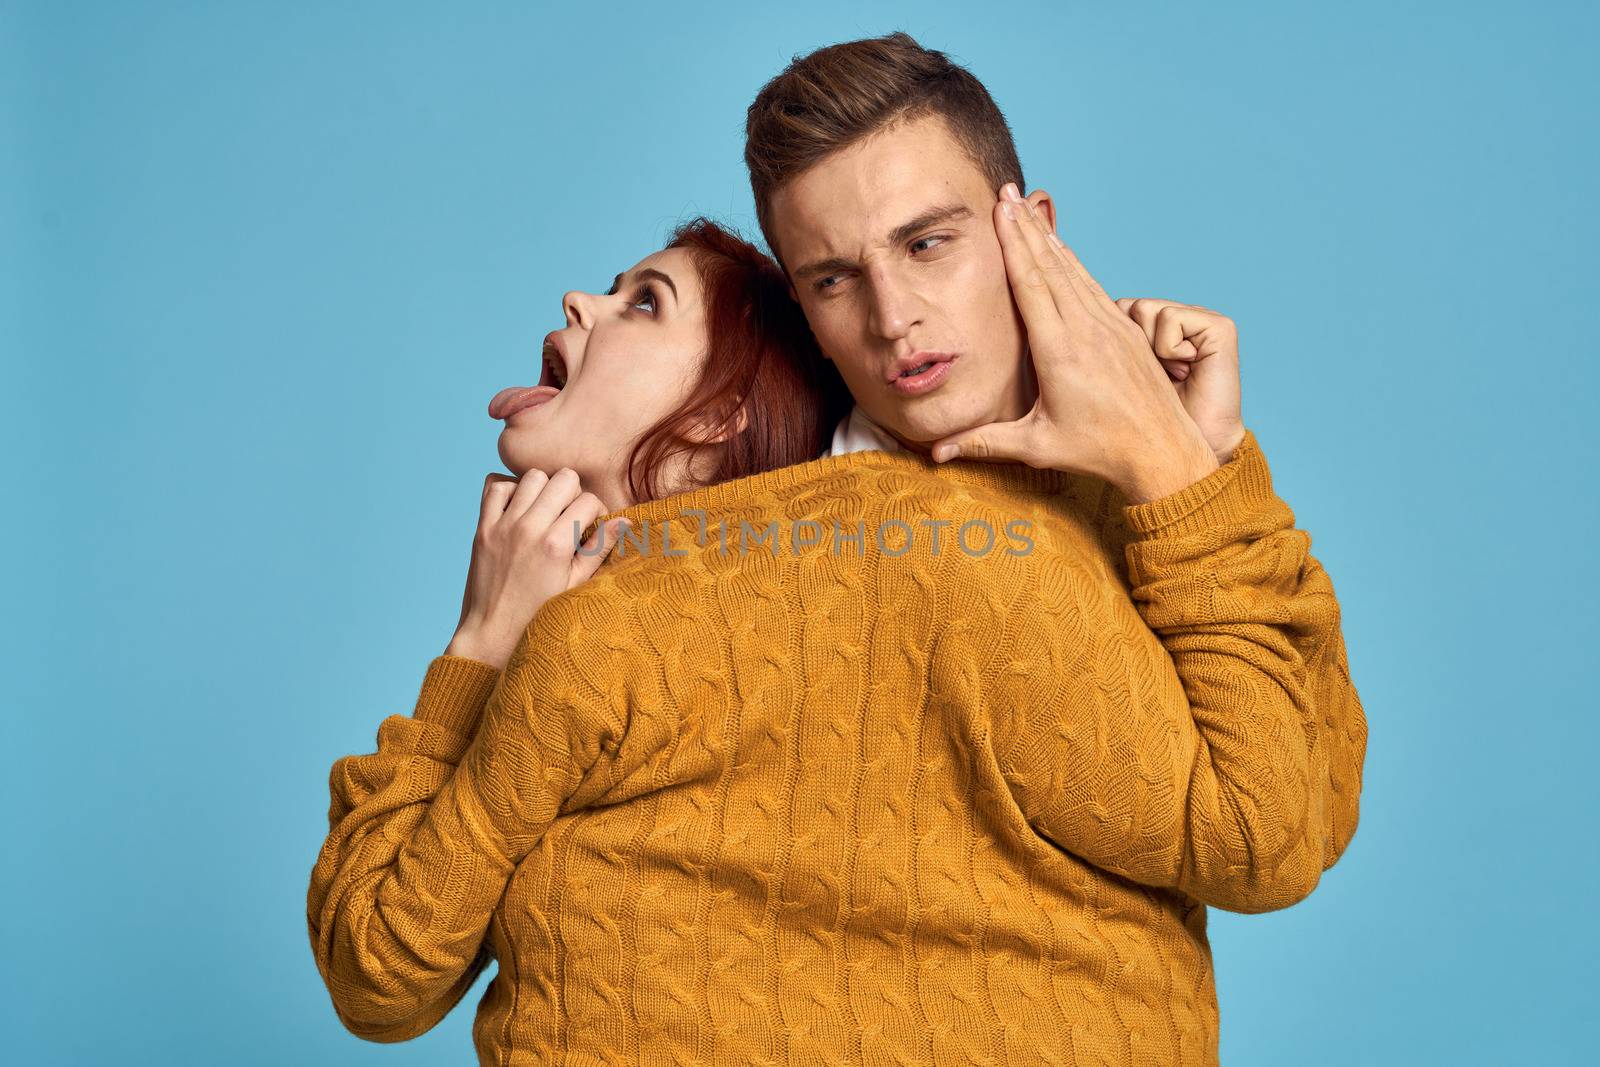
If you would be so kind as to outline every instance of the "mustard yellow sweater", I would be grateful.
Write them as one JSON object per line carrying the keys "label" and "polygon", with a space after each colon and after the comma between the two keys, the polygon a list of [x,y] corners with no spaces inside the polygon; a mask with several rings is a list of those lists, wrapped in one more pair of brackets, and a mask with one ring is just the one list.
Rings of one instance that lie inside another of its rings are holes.
{"label": "mustard yellow sweater", "polygon": [[382,721],[375,753],[343,757],[331,768],[330,831],[311,876],[307,919],[315,958],[343,1025],[370,1041],[404,1041],[435,1026],[494,958],[499,968],[478,1008],[473,1038],[482,1063],[1216,1064],[1219,1025],[1205,905],[1250,913],[1289,906],[1309,894],[1355,833],[1367,728],[1349,673],[1333,587],[1280,498],[1252,433],[1225,467],[1173,496],[1130,507],[1104,482],[1030,468],[869,450],[830,457],[625,509],[652,546],[609,559],[593,579],[542,608],[504,671],[448,655],[429,665],[414,713]]}

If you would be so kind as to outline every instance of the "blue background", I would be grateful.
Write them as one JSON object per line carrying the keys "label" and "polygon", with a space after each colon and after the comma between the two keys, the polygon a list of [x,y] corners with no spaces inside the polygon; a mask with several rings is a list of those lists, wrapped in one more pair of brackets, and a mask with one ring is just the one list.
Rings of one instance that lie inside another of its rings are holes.
{"label": "blue background", "polygon": [[972,68],[1012,121],[1029,183],[1057,196],[1065,237],[1113,296],[1155,295],[1222,308],[1241,324],[1246,416],[1341,596],[1351,665],[1371,723],[1362,822],[1349,852],[1306,903],[1268,916],[1212,915],[1225,1064],[1574,1063],[1592,1042],[1577,1020],[1594,992],[1595,711],[1589,673],[1596,504],[1589,370],[1595,276],[1593,14],[1574,5],[1344,5],[850,4],[746,4],[519,5],[6,3],[0,9],[0,450],[6,466],[5,711],[4,1045],[9,1063],[470,1063],[470,1021],[487,976],[443,1025],[406,1046],[366,1045],[340,1028],[314,966],[303,923],[307,877],[326,829],[328,768],[339,755],[372,750],[381,717],[410,710],[427,661],[445,647],[456,619],[484,473],[500,468],[485,404],[495,389],[531,376],[565,288],[601,289],[699,211],[757,232],[741,155],[743,108],[795,53],[900,27]]}

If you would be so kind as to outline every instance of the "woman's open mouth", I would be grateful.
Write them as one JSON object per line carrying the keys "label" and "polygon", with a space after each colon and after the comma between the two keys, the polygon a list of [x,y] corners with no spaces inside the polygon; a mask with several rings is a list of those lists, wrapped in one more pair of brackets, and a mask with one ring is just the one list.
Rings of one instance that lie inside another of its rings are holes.
{"label": "woman's open mouth", "polygon": [[565,364],[558,349],[553,345],[546,343],[543,352],[543,364],[539,384],[532,386],[512,386],[498,392],[489,402],[488,413],[492,419],[507,419],[515,413],[543,404],[557,395],[564,387],[567,381]]}
{"label": "woman's open mouth", "polygon": [[556,396],[560,390],[552,386],[541,385],[532,387],[514,386],[501,390],[489,403],[489,417],[496,419],[507,419],[517,412],[542,404]]}
{"label": "woman's open mouth", "polygon": [[542,353],[543,363],[539,386],[552,386],[558,390],[564,388],[567,380],[567,371],[565,361],[559,348],[554,344],[547,341],[544,345]]}

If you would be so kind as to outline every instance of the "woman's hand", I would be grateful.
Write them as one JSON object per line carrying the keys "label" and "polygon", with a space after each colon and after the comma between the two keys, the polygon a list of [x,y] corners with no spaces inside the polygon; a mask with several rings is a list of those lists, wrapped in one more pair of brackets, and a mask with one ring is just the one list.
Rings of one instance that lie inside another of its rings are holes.
{"label": "woman's hand", "polygon": [[532,468],[520,479],[492,472],[486,478],[458,628],[445,654],[464,656],[503,669],[537,610],[549,599],[589,578],[612,551],[628,524],[620,518],[597,528],[578,550],[577,534],[608,510],[596,495],[582,490],[577,473],[564,467],[551,476]]}

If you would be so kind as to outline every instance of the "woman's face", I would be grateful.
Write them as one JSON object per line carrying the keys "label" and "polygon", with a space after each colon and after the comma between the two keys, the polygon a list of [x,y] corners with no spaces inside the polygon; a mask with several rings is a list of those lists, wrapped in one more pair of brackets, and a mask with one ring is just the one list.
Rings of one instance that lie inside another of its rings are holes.
{"label": "woman's face", "polygon": [[608,293],[566,292],[561,301],[567,325],[546,337],[538,386],[503,389],[490,403],[490,416],[506,420],[498,441],[499,456],[518,478],[534,467],[552,475],[563,466],[574,469],[586,491],[594,492],[612,511],[636,503],[629,494],[625,465],[632,448],[644,433],[683,402],[699,375],[707,344],[701,281],[691,251],[677,247],[654,253],[621,275]]}

